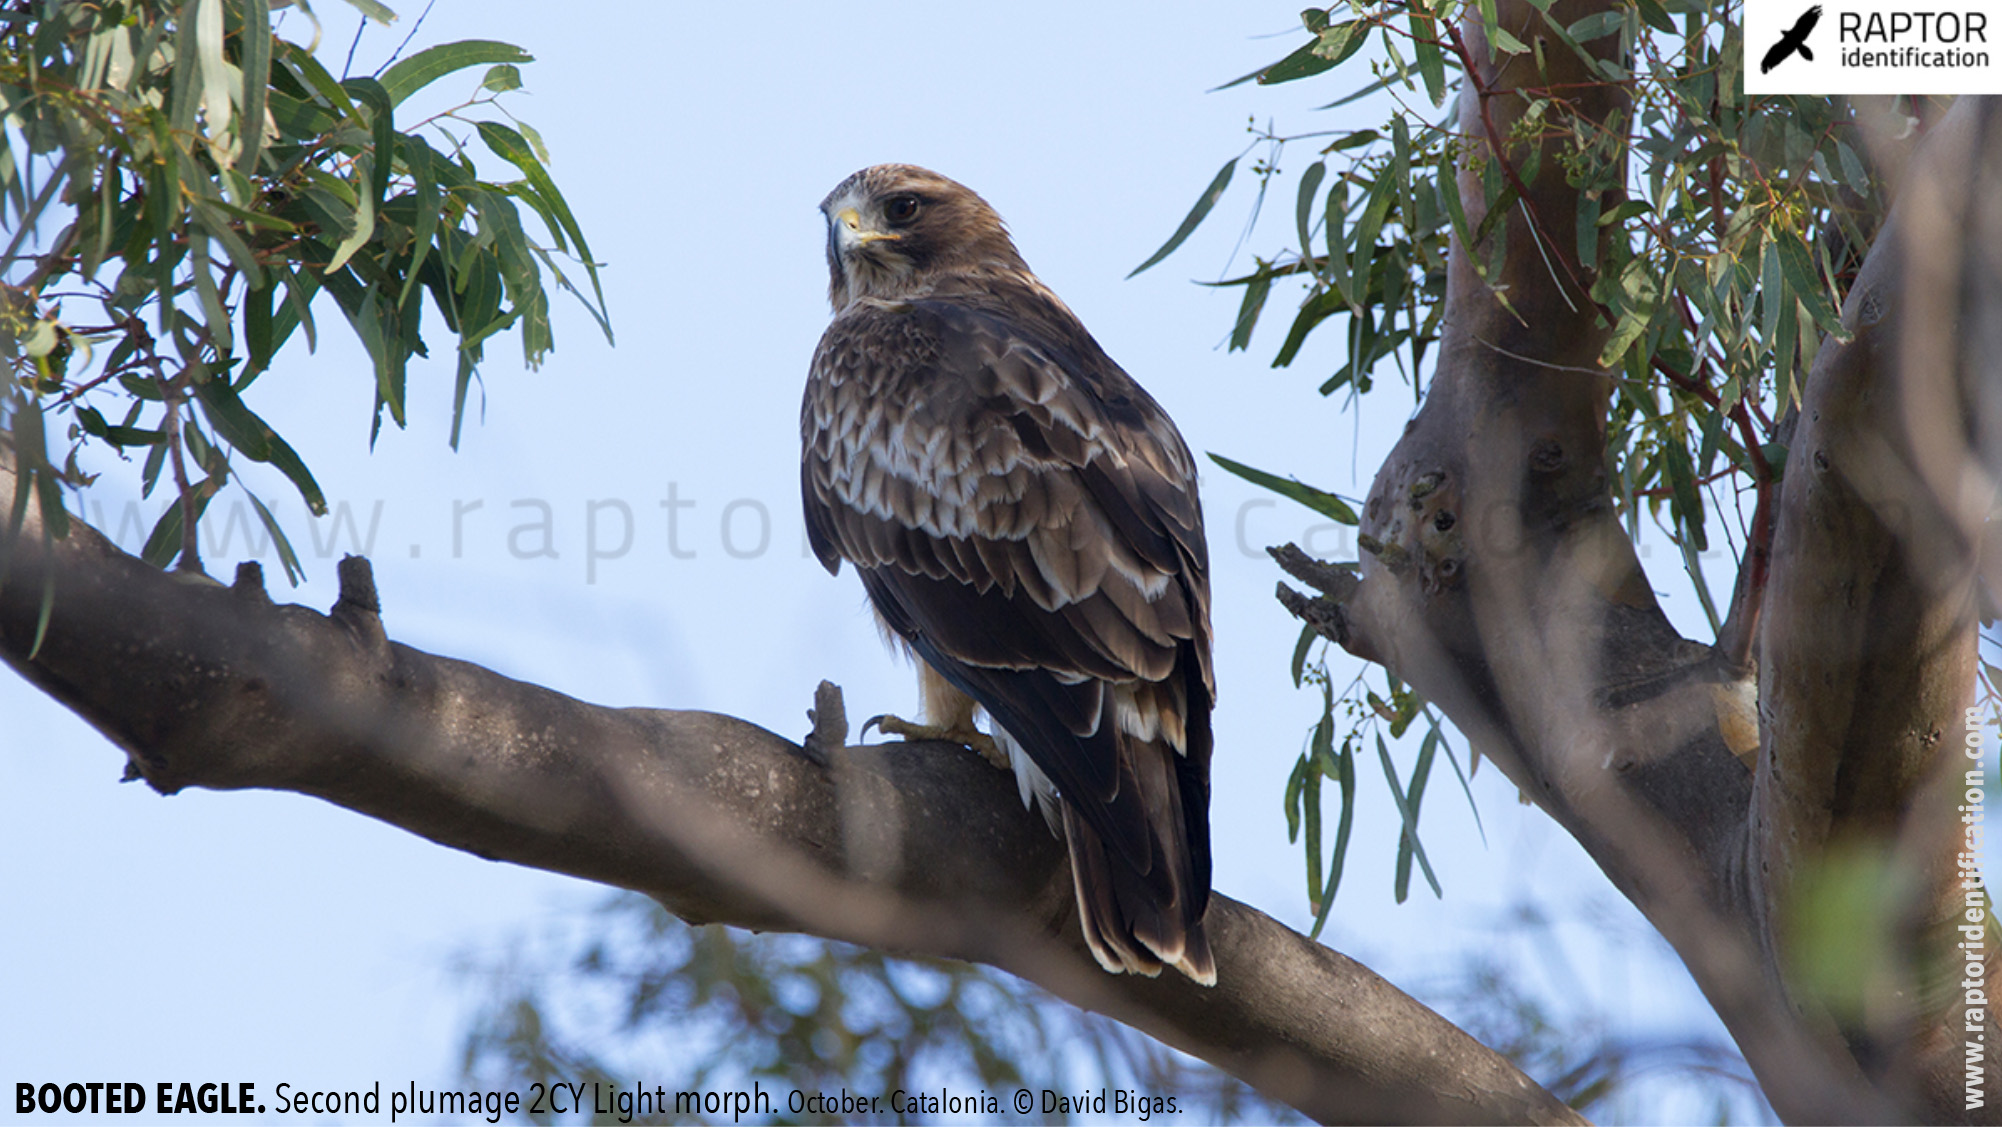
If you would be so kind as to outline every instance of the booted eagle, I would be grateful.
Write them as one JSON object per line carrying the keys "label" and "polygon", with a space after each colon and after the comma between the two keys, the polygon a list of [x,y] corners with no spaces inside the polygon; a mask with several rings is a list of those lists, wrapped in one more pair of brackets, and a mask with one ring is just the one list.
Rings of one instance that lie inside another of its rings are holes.
{"label": "booted eagle", "polygon": [[[853,562],[883,627],[918,657],[926,724],[879,717],[885,732],[968,743],[1015,772],[1026,805],[1033,799],[1067,840],[1083,933],[1094,957],[1107,971],[1156,975],[1165,963],[1206,986],[1216,975],[1203,925],[1211,874],[1207,813],[1213,699],[1207,554],[1193,459],[1169,417],[1103,350],[1065,304],[1030,272],[993,209],[967,187],[919,167],[883,164],[849,176],[824,201],[833,318],[813,357],[802,410],[804,504],[810,545],[831,574]],[[974,728],[976,708],[990,717],[991,738]]]}

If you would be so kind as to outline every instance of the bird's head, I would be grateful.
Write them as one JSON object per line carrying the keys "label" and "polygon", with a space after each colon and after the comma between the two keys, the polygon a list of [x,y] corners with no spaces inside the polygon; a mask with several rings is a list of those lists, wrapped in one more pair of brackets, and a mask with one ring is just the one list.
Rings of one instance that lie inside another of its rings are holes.
{"label": "bird's head", "polygon": [[830,271],[830,299],[837,312],[863,297],[902,301],[928,293],[942,276],[991,269],[1027,272],[998,214],[980,196],[959,183],[920,167],[885,163],[856,172],[838,185],[820,205],[828,227],[827,251]]}

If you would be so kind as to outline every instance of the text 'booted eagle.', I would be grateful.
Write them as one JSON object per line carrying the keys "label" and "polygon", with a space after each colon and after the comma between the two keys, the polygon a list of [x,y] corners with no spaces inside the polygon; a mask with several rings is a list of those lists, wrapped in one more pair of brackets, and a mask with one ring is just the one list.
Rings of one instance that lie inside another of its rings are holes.
{"label": "text 'booted eagle.'", "polygon": [[[802,409],[804,503],[810,544],[830,573],[854,563],[882,624],[918,656],[926,725],[881,717],[885,732],[966,742],[1014,769],[1026,804],[1033,798],[1067,839],[1084,937],[1106,970],[1156,975],[1166,963],[1204,985],[1216,980],[1203,922],[1212,877],[1207,819],[1213,699],[1207,555],[1193,458],[1168,416],[1102,349],[1062,301],[1029,271],[992,207],[965,186],[915,166],[881,165],[851,175],[824,200],[834,316],[814,355]],[[974,728],[976,707],[991,717],[991,741]]]}

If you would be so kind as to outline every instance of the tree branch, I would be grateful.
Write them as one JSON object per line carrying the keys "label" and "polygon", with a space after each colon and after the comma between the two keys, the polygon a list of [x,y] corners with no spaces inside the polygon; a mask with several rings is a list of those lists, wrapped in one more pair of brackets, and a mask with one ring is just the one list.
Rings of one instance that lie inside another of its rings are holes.
{"label": "tree branch", "polygon": [[[1453,245],[1439,362],[1424,405],[1380,470],[1365,507],[1360,582],[1329,576],[1323,599],[1288,598],[1287,605],[1353,653],[1381,663],[1441,706],[1476,747],[1570,832],[1677,950],[1728,1027],[1783,1118],[1818,1121],[1963,1117],[1958,1087],[1946,1099],[1942,1025],[1901,1030],[1926,1083],[1884,1082],[1889,1074],[1911,1079],[1912,1056],[1875,1060],[1818,1003],[1789,990],[1758,871],[1775,824],[1752,825],[1754,778],[1733,754],[1746,714],[1742,656],[1680,638],[1664,616],[1615,517],[1603,459],[1611,382],[1597,367],[1610,326],[1566,291],[1592,272],[1568,240],[1540,240],[1521,215],[1507,215],[1493,229],[1507,244],[1503,275],[1482,280],[1469,247]],[[1573,230],[1577,203],[1556,142],[1517,139],[1520,114],[1550,92],[1551,133],[1602,133],[1615,113],[1626,116],[1626,92],[1548,34],[1543,15],[1529,0],[1499,0],[1496,15],[1531,51],[1490,61],[1479,16],[1470,10],[1461,30],[1475,74],[1461,87],[1460,131],[1510,149],[1470,154],[1538,173],[1521,184],[1524,212],[1552,230]],[[1917,642],[1937,643],[1917,668],[1927,686],[1950,685],[1970,651],[1953,629],[1966,604],[1964,567],[1959,587],[1932,582],[1922,597],[1964,596],[1899,628],[1892,660],[1915,659]],[[1885,573],[1849,574],[1846,586],[1793,597],[1793,620],[1803,623],[1860,600]],[[1883,703],[1882,714],[1928,721],[1898,730],[1905,747],[1938,746],[1943,699]],[[1883,777],[1816,760],[1816,779],[1835,771],[1854,798]],[[1548,16],[1561,27],[1611,5],[1601,0],[1559,0]],[[1482,229],[1476,172],[1462,165],[1460,196],[1469,202],[1468,230]],[[1921,593],[1892,591],[1880,613],[1913,616]],[[1827,790],[1810,788],[1781,804],[1802,812]],[[1832,554],[1849,524],[1826,528]],[[1797,744],[1803,759],[1815,754],[1812,734]],[[1885,801],[1902,811],[1911,790]],[[1839,630],[1868,632],[1870,618]],[[1733,627],[1749,634],[1748,611]],[[1880,412],[1874,426],[1900,425]]]}
{"label": "tree branch", "polygon": [[1994,249],[2002,234],[1992,199],[2002,168],[2002,116],[1992,98],[1958,101],[1921,145],[1897,203],[1845,302],[1844,322],[1854,339],[1825,342],[1810,373],[1780,498],[1761,670],[1764,739],[1753,815],[1758,918],[1775,949],[1786,950],[1803,886],[1843,874],[1844,852],[1862,847],[1886,851],[1898,892],[1883,924],[1897,957],[1870,975],[1868,1012],[1837,1013],[1845,1037],[1878,1078],[1930,1118],[1965,1112],[1958,991],[1933,988],[1945,967],[1959,980],[1962,910],[1970,901],[1954,857],[1963,846],[1958,804],[1964,771],[1982,764],[1960,753],[1974,687],[1976,554],[1998,494],[1972,442],[1976,405],[1991,399],[2002,362],[1970,327],[1992,326],[2002,314]]}
{"label": "tree branch", "polygon": [[[164,574],[128,556],[76,520],[68,538],[44,547],[38,508],[31,506],[0,578],[0,652],[15,670],[86,719],[129,754],[130,769],[159,790],[266,788],[310,794],[468,852],[642,891],[687,920],[800,931],[888,948],[991,962],[1202,1057],[1322,1121],[1579,1122],[1574,1113],[1496,1054],[1360,965],[1223,896],[1215,896],[1207,923],[1222,973],[1214,990],[1178,978],[1108,977],[1091,964],[1077,931],[1064,850],[1020,804],[1012,782],[954,745],[912,744],[806,749],[742,720],[701,712],[602,708],[388,640],[365,560],[342,563],[340,599],[330,615],[270,603],[252,566],[228,589],[197,576]],[[30,660],[43,580],[55,576],[55,601],[45,643]],[[836,731],[825,693],[817,703],[817,729]],[[13,468],[0,461],[0,497],[13,495]]]}

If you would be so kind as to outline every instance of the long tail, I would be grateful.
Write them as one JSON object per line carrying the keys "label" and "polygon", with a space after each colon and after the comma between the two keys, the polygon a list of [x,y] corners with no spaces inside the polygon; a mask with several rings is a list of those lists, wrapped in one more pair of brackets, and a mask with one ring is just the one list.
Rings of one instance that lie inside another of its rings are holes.
{"label": "long tail", "polygon": [[1208,899],[1208,865],[1197,863],[1198,850],[1206,861],[1208,843],[1188,841],[1184,784],[1202,785],[1197,780],[1182,778],[1185,763],[1165,742],[1150,745],[1137,742],[1123,757],[1122,785],[1134,784],[1148,825],[1149,855],[1141,864],[1111,850],[1067,801],[1063,805],[1063,819],[1084,938],[1096,960],[1108,971],[1156,976],[1168,964],[1199,984],[1212,987],[1216,981],[1215,963],[1202,922]]}

